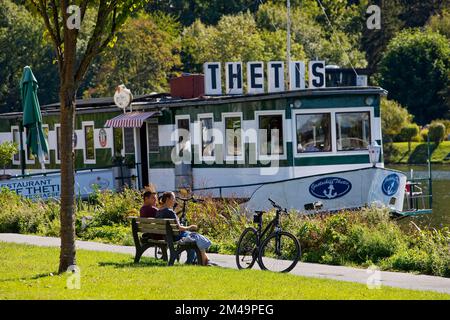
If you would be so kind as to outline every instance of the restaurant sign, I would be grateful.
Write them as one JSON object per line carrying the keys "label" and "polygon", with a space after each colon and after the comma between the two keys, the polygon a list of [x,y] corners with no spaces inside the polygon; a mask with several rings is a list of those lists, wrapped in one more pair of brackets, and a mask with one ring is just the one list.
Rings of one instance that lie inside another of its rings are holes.
{"label": "restaurant sign", "polygon": [[[5,187],[16,192],[18,194],[31,199],[44,199],[59,198],[61,190],[61,181],[60,174],[48,174],[50,175],[25,178],[12,179],[5,181],[0,181],[0,188]],[[75,174],[75,192],[77,197],[81,197],[83,198],[94,192],[94,190],[114,190],[114,176],[112,168],[90,172],[80,172]]]}

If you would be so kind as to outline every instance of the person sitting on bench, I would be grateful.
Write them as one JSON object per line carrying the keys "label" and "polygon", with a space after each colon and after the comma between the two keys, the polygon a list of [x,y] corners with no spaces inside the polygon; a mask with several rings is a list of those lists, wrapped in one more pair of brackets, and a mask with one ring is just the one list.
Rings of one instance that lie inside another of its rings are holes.
{"label": "person sitting on bench", "polygon": [[[158,199],[157,194],[154,190],[148,190],[144,192],[143,197],[144,204],[143,205],[140,209],[140,217],[143,218],[155,218],[158,211],[158,208],[156,207]],[[141,236],[145,239],[162,240],[164,240],[164,236],[156,234],[145,233]]]}
{"label": "person sitting on bench", "polygon": [[[197,225],[183,226],[180,224],[179,219],[173,209],[175,202],[175,194],[172,192],[165,192],[162,197],[161,201],[163,206],[158,212],[156,216],[157,218],[166,219],[175,219],[179,229],[180,235],[175,238],[176,241],[186,237],[187,238],[195,239],[196,244],[200,250],[201,256],[201,261],[203,265],[208,265],[209,260],[206,254],[206,250],[211,246],[211,241],[205,237],[196,233],[189,233],[198,230]],[[195,250],[188,250],[188,258],[186,263],[192,263],[195,256]]]}
{"label": "person sitting on bench", "polygon": [[140,217],[145,218],[155,218],[158,211],[158,208],[156,207],[157,201],[158,200],[157,193],[152,191],[145,191],[143,195],[143,199],[144,203],[142,207],[140,209]]}

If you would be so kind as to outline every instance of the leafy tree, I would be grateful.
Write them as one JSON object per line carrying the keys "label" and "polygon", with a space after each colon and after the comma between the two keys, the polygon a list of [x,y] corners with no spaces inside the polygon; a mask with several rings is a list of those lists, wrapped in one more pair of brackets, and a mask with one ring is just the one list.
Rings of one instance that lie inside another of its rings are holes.
{"label": "leafy tree", "polygon": [[129,20],[117,34],[117,42],[114,48],[107,49],[105,53],[97,58],[91,72],[92,76],[88,76],[89,82],[80,89],[85,92],[84,96],[111,96],[117,84],[124,83],[135,94],[142,94],[154,91],[160,92],[168,90],[168,79],[172,77],[173,73],[181,64],[180,53],[181,47],[179,23],[172,17],[161,13],[152,15],[143,13],[134,18]]}
{"label": "leafy tree", "polygon": [[450,8],[445,10],[442,13],[435,15],[431,17],[428,23],[428,28],[434,32],[438,32],[445,36],[450,40]]}
{"label": "leafy tree", "polygon": [[441,123],[436,122],[432,124],[431,124],[428,129],[428,133],[430,140],[431,141],[435,142],[437,144],[444,140],[446,131],[445,125]]}
{"label": "leafy tree", "polygon": [[[388,1],[380,0],[375,0],[370,3],[379,6],[381,9],[381,29],[369,29],[366,27],[364,21],[364,27],[362,32],[361,47],[365,51],[369,69],[373,74],[378,70],[378,66],[389,42],[395,35],[399,31],[403,28],[404,22],[400,19],[400,15],[403,9],[399,0],[392,0]],[[366,19],[370,16],[366,15]]]}
{"label": "leafy tree", "polygon": [[60,100],[61,146],[61,202],[60,209],[61,231],[61,246],[59,272],[65,272],[69,266],[76,264],[75,243],[75,209],[74,153],[72,140],[74,129],[76,107],[75,102],[76,93],[93,59],[103,51],[109,45],[114,43],[116,33],[133,11],[144,5],[145,1],[119,0],[102,0],[94,1],[84,0],[72,1],[71,3],[79,8],[79,21],[82,26],[89,7],[96,14],[95,23],[87,39],[84,51],[77,46],[78,40],[83,38],[75,19],[75,12],[70,13],[68,1],[52,0],[54,1],[27,0],[27,4],[35,13],[41,17],[55,50],[60,78],[60,85],[59,96]]}
{"label": "leafy tree", "polygon": [[[198,20],[191,26],[185,29],[183,35],[183,45],[184,59],[190,60],[192,64],[191,70],[196,71],[201,71],[202,64],[207,61],[219,61],[223,62],[232,61],[240,61],[245,62],[259,60],[265,61],[274,60],[280,60],[284,61],[286,58],[286,31],[282,30],[275,31],[259,30],[253,17],[250,13],[243,13],[232,16],[223,16],[216,26],[207,26]],[[302,46],[294,42],[291,48],[291,56],[296,59],[303,59],[305,56]]]}
{"label": "leafy tree", "polygon": [[235,14],[249,10],[253,12],[256,11],[260,2],[256,0],[192,0],[188,1],[184,0],[151,0],[146,7],[147,12],[161,11],[178,17],[183,26],[190,26],[197,19],[208,25],[216,25],[223,15],[228,15]]}
{"label": "leafy tree", "polygon": [[432,121],[431,124],[431,125],[435,123],[440,123],[444,124],[444,125],[446,129],[446,135],[450,135],[450,118],[448,119],[437,119]]}
{"label": "leafy tree", "polygon": [[3,175],[5,175],[6,166],[11,160],[14,154],[18,153],[18,147],[17,143],[10,141],[4,141],[4,142],[0,144],[0,167],[3,167]]}
{"label": "leafy tree", "polygon": [[[345,30],[346,23],[333,23],[334,31],[328,26],[327,21],[323,22],[318,18],[323,14],[316,1],[305,0],[305,2],[291,8],[291,34],[294,43],[302,45],[308,58],[313,59],[317,58],[326,60],[327,64],[336,64],[343,67],[353,65],[357,67],[364,67],[366,64],[364,53],[358,50],[359,33],[357,30],[351,36],[343,30]],[[284,2],[275,4],[271,3],[262,4],[256,14],[256,21],[259,28],[271,31],[286,30],[287,26],[287,10]]]}
{"label": "leafy tree", "polygon": [[400,17],[405,23],[405,27],[408,28],[422,27],[426,24],[430,17],[441,12],[446,8],[448,9],[450,5],[450,0],[401,0],[401,4],[403,9]]}
{"label": "leafy tree", "polygon": [[40,84],[39,99],[43,105],[58,100],[58,78],[53,75],[57,72],[57,67],[52,63],[54,56],[51,45],[46,42],[43,36],[44,26],[39,21],[35,21],[32,15],[25,9],[8,0],[3,0],[0,6],[0,49],[0,93],[0,112],[7,112],[11,110],[21,110],[19,83],[23,72],[23,67],[27,65],[31,66]]}
{"label": "leafy tree", "polygon": [[450,44],[444,36],[431,32],[422,32],[418,30],[407,30],[402,32],[392,40],[380,65],[381,85],[389,91],[389,98],[397,101],[406,107],[415,116],[415,120],[422,125],[428,123],[432,120],[443,116],[448,112],[449,106],[445,101],[445,94],[450,82],[448,75],[450,68]]}
{"label": "leafy tree", "polygon": [[[365,27],[365,20],[363,23],[363,32],[361,44],[366,53],[366,57],[368,61],[369,69],[374,73],[378,71],[379,64],[388,45],[392,38],[396,36],[398,32],[406,28],[423,27],[426,23],[430,16],[440,13],[443,9],[449,7],[449,0],[370,0],[370,4],[378,5],[381,9],[381,29],[376,29],[372,30]],[[367,9],[368,3],[363,6]]]}
{"label": "leafy tree", "polygon": [[383,139],[387,142],[392,141],[393,137],[400,133],[401,128],[408,126],[412,122],[412,117],[405,108],[393,100],[381,99],[381,123],[382,127]]}
{"label": "leafy tree", "polygon": [[400,136],[408,142],[408,152],[411,151],[411,143],[412,139],[418,135],[420,130],[417,124],[408,124],[408,125],[402,128],[400,132]]}

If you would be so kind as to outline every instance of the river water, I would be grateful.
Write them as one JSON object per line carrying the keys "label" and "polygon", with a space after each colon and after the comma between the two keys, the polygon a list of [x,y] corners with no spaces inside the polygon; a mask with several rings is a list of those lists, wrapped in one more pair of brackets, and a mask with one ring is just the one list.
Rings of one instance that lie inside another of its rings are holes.
{"label": "river water", "polygon": [[[432,227],[437,228],[450,227],[450,165],[432,165],[432,185],[433,201],[432,203],[433,213],[431,214],[403,219],[406,221],[413,221],[420,227]],[[428,170],[427,166],[388,165],[385,167],[405,172],[409,178],[410,176],[410,170],[413,169],[414,178],[428,178]],[[423,181],[424,185],[428,185],[426,181]]]}

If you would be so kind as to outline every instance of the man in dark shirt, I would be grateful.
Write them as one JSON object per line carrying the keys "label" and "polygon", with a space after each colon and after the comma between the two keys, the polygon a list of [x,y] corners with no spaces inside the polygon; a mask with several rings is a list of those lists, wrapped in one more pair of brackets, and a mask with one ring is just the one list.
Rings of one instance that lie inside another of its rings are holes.
{"label": "man in dark shirt", "polygon": [[[146,191],[143,195],[144,204],[143,205],[140,210],[140,217],[143,218],[155,218],[158,211],[158,208],[156,207],[157,201],[157,194],[156,192]],[[163,240],[164,236],[156,234],[144,233],[142,238],[150,238],[154,240]]]}
{"label": "man in dark shirt", "polygon": [[140,217],[147,218],[155,218],[158,208],[156,207],[157,199],[157,193],[152,192],[150,191],[146,191],[143,195],[144,204],[143,205],[140,210]]}

